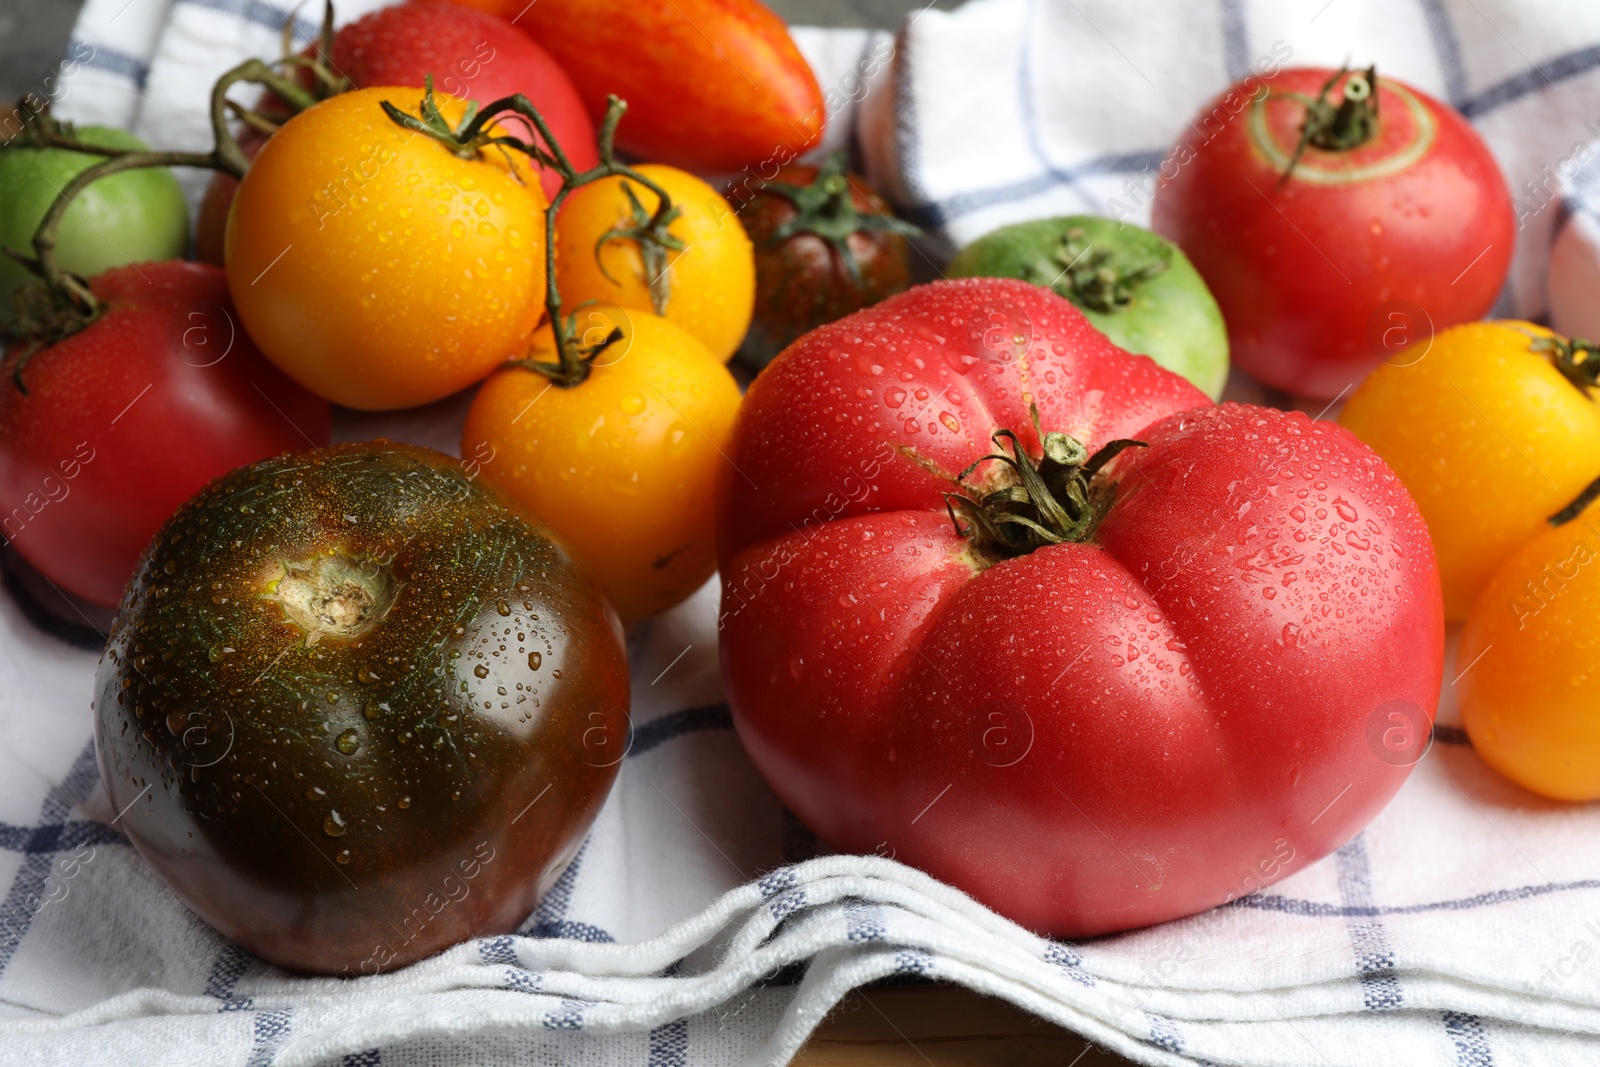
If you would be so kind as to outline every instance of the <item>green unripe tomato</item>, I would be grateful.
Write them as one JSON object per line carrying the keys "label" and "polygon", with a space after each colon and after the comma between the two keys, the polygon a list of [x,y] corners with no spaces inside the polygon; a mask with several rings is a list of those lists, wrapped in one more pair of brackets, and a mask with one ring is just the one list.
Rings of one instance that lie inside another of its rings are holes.
{"label": "green unripe tomato", "polygon": [[[57,260],[63,268],[87,277],[124,264],[182,257],[187,250],[189,229],[188,209],[178,182],[167,168],[147,168],[110,175],[78,193],[57,232]],[[0,150],[0,245],[32,255],[34,231],[59,192],[75,176],[104,157],[52,148],[8,147]],[[11,293],[33,275],[9,257],[0,257],[0,321],[12,317]],[[118,129],[91,126],[76,130],[80,140],[100,147],[144,150],[142,141]]]}
{"label": "green unripe tomato", "polygon": [[1050,288],[1073,303],[1111,341],[1131,353],[1147,355],[1160,365],[1183,376],[1214,399],[1219,397],[1227,379],[1229,350],[1226,329],[1217,304],[1188,258],[1174,244],[1141,227],[1097,216],[1070,216],[1012,224],[988,233],[958,253],[949,266],[947,277],[1010,277]]}

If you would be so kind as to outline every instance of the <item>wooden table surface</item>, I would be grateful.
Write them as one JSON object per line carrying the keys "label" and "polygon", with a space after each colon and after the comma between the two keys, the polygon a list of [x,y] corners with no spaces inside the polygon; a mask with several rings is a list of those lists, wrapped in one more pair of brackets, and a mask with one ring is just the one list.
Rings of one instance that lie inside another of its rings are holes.
{"label": "wooden table surface", "polygon": [[1104,1051],[1068,1031],[1030,1015],[1001,1000],[985,997],[960,987],[936,985],[857,989],[830,1014],[792,1063],[798,1067],[1131,1067],[1131,1061]]}

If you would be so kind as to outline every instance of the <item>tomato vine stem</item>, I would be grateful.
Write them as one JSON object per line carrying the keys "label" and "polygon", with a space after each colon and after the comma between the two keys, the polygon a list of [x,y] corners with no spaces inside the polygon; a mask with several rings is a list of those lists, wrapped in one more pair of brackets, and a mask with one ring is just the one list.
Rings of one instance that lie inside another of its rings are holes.
{"label": "tomato vine stem", "polygon": [[[1307,106],[1300,137],[1279,181],[1280,186],[1287,182],[1308,146],[1328,151],[1349,151],[1367,143],[1378,131],[1379,107],[1378,82],[1375,65],[1352,74],[1347,62],[1326,81],[1316,98],[1295,91],[1277,95],[1297,100]],[[1329,94],[1348,75],[1338,105],[1328,101]]]}
{"label": "tomato vine stem", "polygon": [[[598,134],[599,164],[583,172],[576,170],[543,117],[523,93],[501,98],[481,107],[470,101],[459,123],[452,127],[437,110],[430,76],[426,83],[419,118],[406,113],[386,100],[381,104],[391,120],[404,128],[431,137],[464,158],[472,158],[492,146],[521,152],[540,166],[556,170],[563,182],[545,212],[546,312],[556,344],[555,360],[522,359],[510,361],[547,377],[558,386],[571,388],[585,381],[597,356],[624,337],[621,328],[613,328],[598,344],[585,344],[576,328],[577,313],[565,314],[556,279],[556,219],[566,198],[578,188],[618,175],[645,187],[658,198],[656,209],[648,215],[630,188],[623,184],[635,211],[632,225],[614,228],[602,236],[595,251],[609,240],[630,238],[639,242],[656,313],[664,313],[669,289],[665,249],[681,250],[684,244],[667,230],[680,211],[660,184],[638,170],[615,159],[615,132],[628,107],[625,101],[611,94]],[[533,127],[538,139],[522,139],[489,125],[507,113],[521,117]]]}
{"label": "tomato vine stem", "polygon": [[[241,179],[250,163],[227,125],[230,114],[243,115],[249,125],[252,117],[271,122],[226,98],[229,90],[240,82],[263,86],[295,113],[350,86],[325,63],[333,42],[333,7],[326,4],[316,56],[289,56],[290,38],[286,27],[284,37],[285,56],[274,64],[251,58],[224,73],[212,87],[209,109],[214,146],[206,152],[156,151],[107,147],[83,142],[71,124],[58,121],[45,109],[0,150],[57,149],[103,157],[77,174],[63,186],[34,231],[31,256],[6,246],[2,251],[36,275],[40,282],[26,284],[13,293],[15,320],[4,328],[0,341],[22,343],[12,364],[12,381],[21,392],[27,392],[22,375],[24,366],[34,353],[90,325],[103,311],[86,278],[63,268],[56,259],[58,229],[77,195],[94,182],[120,172],[156,167],[188,167],[217,170]],[[275,65],[311,73],[312,89],[273,69]]]}

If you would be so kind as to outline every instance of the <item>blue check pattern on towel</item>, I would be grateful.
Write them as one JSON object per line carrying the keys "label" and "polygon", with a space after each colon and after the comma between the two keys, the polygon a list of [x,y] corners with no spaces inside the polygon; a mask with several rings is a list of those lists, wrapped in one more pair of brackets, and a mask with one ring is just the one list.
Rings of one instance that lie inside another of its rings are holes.
{"label": "blue check pattern on towel", "polygon": [[[1408,785],[1367,831],[1322,862],[1222,909],[1148,930],[1069,945],[1038,939],[925,876],[882,858],[825,856],[758,778],[732,733],[717,670],[715,589],[633,632],[634,739],[615,791],[578,858],[516,934],[476,940],[400,972],[350,981],[294,977],[256,960],[192,917],[127,845],[99,788],[88,738],[95,654],[37,631],[9,597],[0,597],[0,1009],[0,1063],[414,1065],[542,1062],[650,1065],[783,1063],[850,987],[897,974],[957,983],[1009,1000],[1143,1064],[1512,1065],[1600,1063],[1600,809],[1543,802],[1488,773],[1457,728],[1450,680],[1474,665],[1448,663],[1440,729]],[[1448,99],[1472,116],[1506,166],[1524,223],[1505,308],[1534,316],[1545,310],[1550,239],[1593,216],[1573,191],[1534,196],[1600,116],[1600,8],[1573,0],[974,0],[954,13],[927,11],[890,35],[802,29],[798,35],[829,93],[831,143],[853,142],[873,177],[931,231],[930,257],[1005,222],[1061,211],[1146,214],[1143,179],[1197,105],[1282,45],[1297,63],[1368,62]],[[63,115],[127,127],[162,147],[204,146],[204,94],[216,74],[246,55],[275,55],[286,2],[262,0],[88,0],[56,92]],[[339,432],[454,447],[463,405],[448,402],[417,414],[346,417]],[[368,0],[340,5],[345,19],[375,6]],[[314,13],[306,10],[292,32],[307,40]]]}

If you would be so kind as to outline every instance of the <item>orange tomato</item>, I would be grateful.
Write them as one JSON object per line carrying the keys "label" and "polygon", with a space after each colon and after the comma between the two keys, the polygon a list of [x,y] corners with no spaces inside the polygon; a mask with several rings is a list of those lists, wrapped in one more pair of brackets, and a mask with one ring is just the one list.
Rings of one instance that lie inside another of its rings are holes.
{"label": "orange tomato", "polygon": [[[600,306],[579,313],[580,326],[591,343],[618,328],[623,338],[599,353],[586,380],[568,389],[522,366],[509,365],[486,380],[470,408],[462,438],[462,453],[469,465],[534,518],[556,532],[590,574],[598,580],[625,621],[633,621],[677,604],[705,582],[714,571],[713,491],[741,393],[726,367],[689,333],[652,313]],[[528,357],[542,362],[555,359],[548,325],[536,333]]]}
{"label": "orange tomato", "polygon": [[[715,189],[697,177],[668,166],[644,163],[634,169],[660,185],[681,213],[666,229],[685,246],[680,250],[665,249],[666,319],[693,334],[719,359],[728,360],[737,349],[750,324],[754,304],[755,272],[752,244],[731,206]],[[626,237],[601,241],[610,230],[637,224],[636,212],[624,189],[633,191],[644,214],[654,213],[660,199],[640,182],[613,176],[579,188],[562,204],[557,219],[557,283],[563,302],[571,309],[588,300],[649,312],[655,311],[650,285],[652,276],[638,241]]]}
{"label": "orange tomato", "polygon": [[[512,21],[546,48],[572,77],[596,122],[604,114],[608,93],[629,101],[629,116],[617,130],[617,144],[630,154],[706,173],[754,172],[768,163],[787,164],[819,143],[830,108],[812,71],[781,18],[759,0],[671,0],[665,3],[613,0],[467,0]],[[860,70],[869,77],[886,58],[875,49]]]}
{"label": "orange tomato", "polygon": [[1536,344],[1555,335],[1529,322],[1502,321],[1462,324],[1408,347],[1377,368],[1350,397],[1338,420],[1378,453],[1400,477],[1425,517],[1437,554],[1447,619],[1462,620],[1495,571],[1517,550],[1548,529],[1546,519],[1571,502],[1600,471],[1600,406],[1561,374]]}
{"label": "orange tomato", "polygon": [[1476,750],[1493,768],[1524,787],[1557,799],[1580,801],[1600,799],[1600,634],[1594,623],[1600,616],[1600,507],[1591,507],[1575,520],[1543,533],[1512,556],[1496,573],[1475,604],[1464,628],[1456,660],[1463,671],[1458,684],[1463,722]]}
{"label": "orange tomato", "polygon": [[[416,88],[384,87],[353,91],[327,99],[288,121],[267,143],[240,184],[228,218],[224,253],[231,294],[248,332],[271,362],[308,389],[334,402],[361,409],[391,409],[427,403],[477,382],[525,345],[544,303],[544,199],[537,176],[523,156],[491,148],[464,159],[435,139],[397,127],[379,106],[385,100],[415,116],[421,95]],[[463,116],[464,102],[440,97],[440,111],[453,126]]]}

